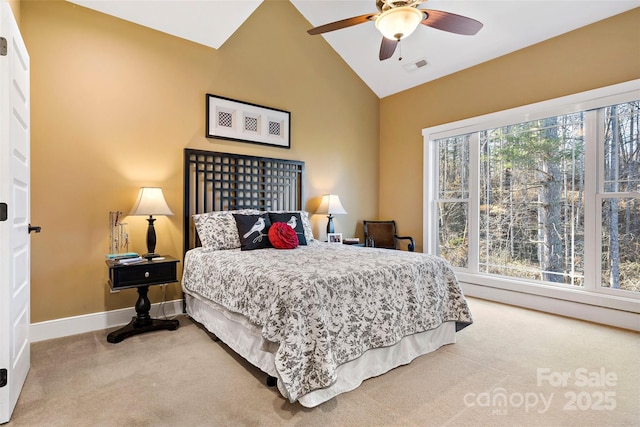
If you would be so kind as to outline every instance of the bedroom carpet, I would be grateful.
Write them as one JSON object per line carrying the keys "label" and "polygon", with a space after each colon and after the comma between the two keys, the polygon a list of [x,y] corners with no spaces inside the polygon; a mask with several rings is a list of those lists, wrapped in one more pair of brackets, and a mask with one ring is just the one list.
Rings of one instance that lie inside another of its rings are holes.
{"label": "bedroom carpet", "polygon": [[32,344],[32,366],[9,426],[399,426],[640,426],[640,334],[632,332],[476,299],[468,298],[475,323],[457,334],[457,343],[421,357],[382,376],[365,381],[359,388],[311,409],[285,401],[275,388],[266,388],[264,374],[249,365],[187,318],[180,316],[181,326],[178,331],[159,331],[129,338],[118,344],[106,343],[107,331],[99,331]]}

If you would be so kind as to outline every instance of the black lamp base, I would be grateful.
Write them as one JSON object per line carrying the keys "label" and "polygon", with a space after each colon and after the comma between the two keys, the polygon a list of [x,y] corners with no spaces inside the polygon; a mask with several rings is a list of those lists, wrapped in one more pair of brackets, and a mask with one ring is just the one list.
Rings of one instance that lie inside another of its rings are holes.
{"label": "black lamp base", "polygon": [[333,221],[333,217],[330,213],[330,215],[328,215],[328,220],[327,227],[326,229],[327,233],[334,233],[335,231]]}
{"label": "black lamp base", "polygon": [[154,226],[155,218],[154,219],[151,214],[148,219],[147,244],[148,253],[142,256],[145,258],[150,259],[160,256],[155,253],[156,241],[156,235]]}

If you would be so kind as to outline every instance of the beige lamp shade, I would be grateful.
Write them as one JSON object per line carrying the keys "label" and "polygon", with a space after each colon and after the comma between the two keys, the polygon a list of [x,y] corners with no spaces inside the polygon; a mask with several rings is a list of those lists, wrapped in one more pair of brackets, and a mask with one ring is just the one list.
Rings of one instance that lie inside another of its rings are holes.
{"label": "beige lamp shade", "polygon": [[165,199],[161,188],[157,187],[141,187],[139,193],[138,198],[130,214],[131,215],[159,215],[172,216],[173,214]]}
{"label": "beige lamp shade", "polygon": [[318,214],[347,214],[347,213],[342,204],[338,195],[328,194],[322,196],[321,202],[316,212]]}

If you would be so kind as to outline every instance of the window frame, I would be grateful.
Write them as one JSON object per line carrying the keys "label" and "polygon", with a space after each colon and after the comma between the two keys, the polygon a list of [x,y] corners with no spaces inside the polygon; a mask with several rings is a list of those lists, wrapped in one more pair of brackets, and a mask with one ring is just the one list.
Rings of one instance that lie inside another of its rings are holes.
{"label": "window frame", "polygon": [[[585,180],[585,229],[596,230],[585,243],[585,260],[597,260],[597,245],[601,245],[600,236],[601,225],[597,220],[601,215],[601,203],[602,198],[623,197],[622,193],[602,193],[604,172],[598,165],[599,148],[595,136],[597,132],[603,132],[599,120],[587,120],[587,116],[597,118],[599,108],[640,99],[640,79],[558,98],[422,129],[424,154],[423,165],[423,233],[424,251],[431,254],[437,254],[439,239],[437,225],[438,146],[432,142],[444,138],[470,134],[470,159],[479,159],[478,131],[518,123],[584,111],[585,117],[585,133],[591,137],[585,141],[585,169],[598,171]],[[584,270],[585,278],[584,286],[560,285],[482,273],[478,272],[479,238],[469,238],[468,268],[455,268],[459,280],[464,283],[569,301],[640,313],[640,293],[603,287],[599,282],[601,262],[585,262]],[[479,237],[479,179],[470,178],[469,231]],[[470,167],[470,177],[477,177],[479,163],[472,160]]]}

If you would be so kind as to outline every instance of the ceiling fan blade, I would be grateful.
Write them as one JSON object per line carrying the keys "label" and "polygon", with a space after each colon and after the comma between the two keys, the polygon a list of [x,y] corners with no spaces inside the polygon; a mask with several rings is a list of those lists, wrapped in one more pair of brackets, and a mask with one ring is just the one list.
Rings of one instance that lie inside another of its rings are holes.
{"label": "ceiling fan blade", "polygon": [[391,57],[394,53],[398,43],[400,43],[396,40],[392,40],[385,38],[387,37],[382,37],[382,41],[379,54],[379,59],[382,61],[387,59]]}
{"label": "ceiling fan blade", "polygon": [[373,17],[378,16],[377,12],[364,15],[358,16],[330,23],[313,28],[307,31],[309,35],[315,35],[324,33],[345,28],[359,24],[367,22]]}
{"label": "ceiling fan blade", "polygon": [[418,9],[427,14],[427,18],[420,22],[422,24],[437,29],[463,35],[474,35],[483,27],[482,23],[474,19],[448,12],[425,9]]}

